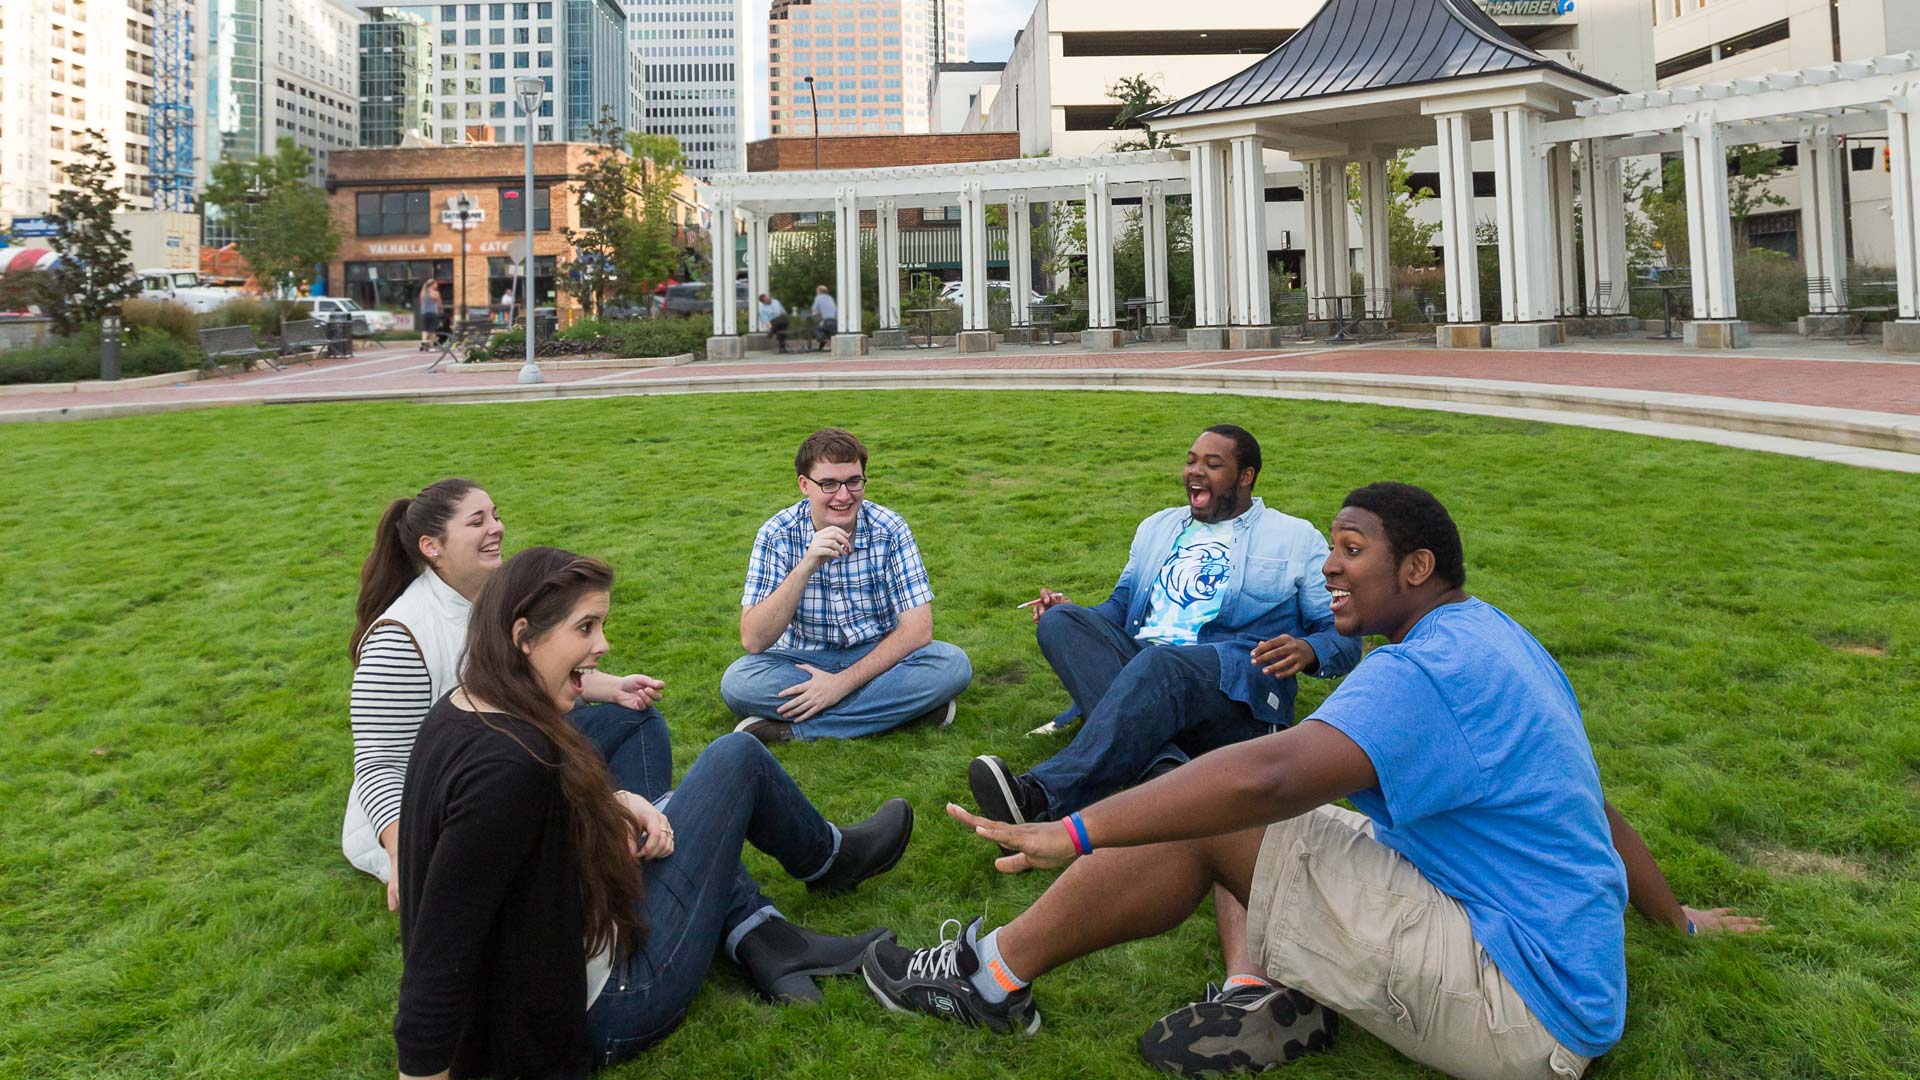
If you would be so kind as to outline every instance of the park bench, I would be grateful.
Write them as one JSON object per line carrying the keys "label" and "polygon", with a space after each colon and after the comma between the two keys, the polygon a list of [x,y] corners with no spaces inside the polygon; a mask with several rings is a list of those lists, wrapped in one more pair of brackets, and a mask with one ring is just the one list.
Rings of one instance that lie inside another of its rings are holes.
{"label": "park bench", "polygon": [[261,347],[250,324],[202,329],[197,332],[199,344],[203,354],[203,371],[219,372],[223,363],[233,361],[249,364],[256,359],[267,359],[278,367],[275,350]]}
{"label": "park bench", "polygon": [[[325,326],[317,320],[311,319],[283,320],[278,350],[281,361],[296,360],[311,363],[328,347],[328,338]],[[278,368],[284,367],[283,363],[276,362],[274,366]]]}
{"label": "park bench", "polygon": [[444,362],[464,363],[475,353],[487,348],[496,327],[489,319],[471,319],[460,323],[450,332],[442,331],[436,336],[435,343],[438,347],[438,353],[426,371],[433,372]]}

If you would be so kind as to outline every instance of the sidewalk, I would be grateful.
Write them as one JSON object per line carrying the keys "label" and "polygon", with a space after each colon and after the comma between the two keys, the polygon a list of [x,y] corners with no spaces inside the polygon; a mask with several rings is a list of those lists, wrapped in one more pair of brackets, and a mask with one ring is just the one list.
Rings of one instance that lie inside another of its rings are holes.
{"label": "sidewalk", "polygon": [[407,347],[378,349],[343,359],[233,377],[77,393],[16,388],[0,398],[0,422],[90,418],[231,405],[363,400],[480,401],[630,394],[871,387],[1087,388],[1220,392],[1370,401],[1500,415],[1537,414],[1554,421],[1620,428],[1651,422],[1677,430],[1648,432],[1744,445],[1751,443],[1679,430],[1693,428],[1808,444],[1806,456],[1858,459],[1860,449],[1912,460],[1855,460],[1888,468],[1920,463],[1920,402],[1920,363],[1852,347],[1782,336],[1763,337],[1757,349],[1721,354],[1670,351],[1668,344],[1634,338],[1578,343],[1538,352],[1450,351],[1405,342],[1234,352],[1169,350],[1142,344],[1117,352],[1088,352],[1076,346],[1008,346],[995,353],[960,355],[949,348],[884,350],[859,360],[807,354],[647,368],[549,369],[541,386],[519,386],[515,370],[428,372],[429,356]]}

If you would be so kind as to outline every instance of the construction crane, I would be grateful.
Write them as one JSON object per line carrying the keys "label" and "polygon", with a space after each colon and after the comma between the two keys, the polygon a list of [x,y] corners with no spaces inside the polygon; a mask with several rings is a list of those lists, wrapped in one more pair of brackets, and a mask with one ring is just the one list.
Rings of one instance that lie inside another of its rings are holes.
{"label": "construction crane", "polygon": [[187,212],[194,210],[195,196],[192,17],[190,0],[156,0],[154,7],[155,88],[151,108],[151,165],[155,210]]}

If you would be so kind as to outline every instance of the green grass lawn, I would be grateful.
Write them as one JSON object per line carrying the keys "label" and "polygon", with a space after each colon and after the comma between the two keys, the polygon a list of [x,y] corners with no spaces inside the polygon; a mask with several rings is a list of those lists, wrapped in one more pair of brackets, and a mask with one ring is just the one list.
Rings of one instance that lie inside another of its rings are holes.
{"label": "green grass lawn", "polygon": [[[377,405],[245,408],[113,421],[0,427],[0,624],[6,625],[0,711],[0,1078],[391,1077],[398,938],[380,886],[343,862],[337,839],[351,763],[346,711],[351,601],[373,524],[384,503],[449,473],[478,479],[503,508],[510,549],[548,542],[607,557],[618,571],[606,666],[664,677],[680,768],[730,724],[716,682],[737,651],[737,608],[748,545],[762,519],[795,498],[790,457],[804,433],[830,423],[856,429],[873,449],[871,498],[908,516],[937,588],[936,633],[970,651],[977,675],[952,729],[783,748],[779,754],[830,818],[857,819],[888,795],[909,795],[921,816],[915,843],[897,870],[848,898],[815,901],[756,852],[749,858],[790,916],[834,932],[887,923],[910,945],[931,943],[944,917],[1012,918],[1047,882],[995,875],[983,845],[937,813],[965,795],[966,760],[989,750],[1029,765],[1049,748],[1022,735],[1066,703],[1014,605],[1045,584],[1084,600],[1105,597],[1140,518],[1179,499],[1177,464],[1202,426],[1231,419],[1262,437],[1268,463],[1256,493],[1323,528],[1349,488],[1380,478],[1423,483],[1448,503],[1464,531],[1471,591],[1514,614],[1559,658],[1580,694],[1609,796],[1640,828],[1684,899],[1764,912],[1778,929],[1759,939],[1689,941],[1628,915],[1630,1006],[1624,1041],[1588,1074],[1606,1078],[1908,1077],[1920,1072],[1920,864],[1920,608],[1914,604],[1915,479],[1807,461],[1551,426],[1391,409],[1186,395],[850,392],[620,399],[496,406]],[[832,980],[824,1006],[780,1011],[755,1002],[745,979],[722,964],[680,1032],[614,1077],[1145,1077],[1134,1042],[1154,1017],[1195,997],[1219,965],[1205,916],[1172,935],[1074,964],[1039,985],[1046,1028],[1034,1039],[1003,1038],[881,1012],[855,979]],[[1333,1053],[1292,1067],[1297,1078],[1427,1075],[1350,1025]]]}

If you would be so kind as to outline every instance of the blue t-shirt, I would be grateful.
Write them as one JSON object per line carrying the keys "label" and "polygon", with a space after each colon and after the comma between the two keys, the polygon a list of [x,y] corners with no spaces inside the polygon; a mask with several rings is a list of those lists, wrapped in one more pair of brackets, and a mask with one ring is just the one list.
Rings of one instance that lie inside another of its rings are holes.
{"label": "blue t-shirt", "polygon": [[1224,588],[1229,576],[1234,535],[1234,521],[1204,523],[1193,519],[1178,534],[1172,550],[1153,581],[1148,614],[1135,639],[1152,644],[1196,645],[1199,630],[1218,616],[1225,600]]}
{"label": "blue t-shirt", "polygon": [[1624,948],[1625,871],[1611,841],[1596,765],[1573,689],[1558,665],[1534,638],[1496,607],[1473,599],[1437,608],[1421,619],[1402,641],[1370,652],[1310,718],[1326,722],[1349,736],[1371,758],[1379,783],[1351,799],[1374,823],[1376,838],[1411,861],[1434,886],[1463,904],[1477,941],[1547,1030],[1568,1049],[1596,1058],[1617,1042],[1623,1029],[1626,999]]}

